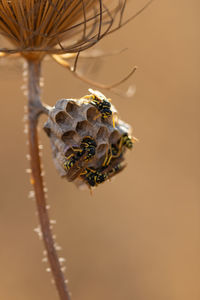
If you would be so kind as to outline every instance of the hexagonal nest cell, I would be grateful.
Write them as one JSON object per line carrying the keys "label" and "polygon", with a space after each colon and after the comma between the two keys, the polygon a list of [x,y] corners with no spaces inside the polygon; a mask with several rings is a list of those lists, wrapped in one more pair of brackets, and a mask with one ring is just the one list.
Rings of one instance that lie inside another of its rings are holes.
{"label": "hexagonal nest cell", "polygon": [[[130,135],[131,127],[118,118],[118,114],[115,108],[104,95],[99,92],[90,89],[91,94],[78,99],[62,99],[57,102],[56,105],[49,110],[49,117],[47,121],[44,125],[44,129],[50,139],[52,150],[54,163],[60,175],[69,181],[73,181],[79,185],[87,185],[89,188],[97,186],[122,171],[124,167],[124,156],[127,149],[131,149],[133,144],[134,140]],[[115,117],[115,122],[112,121]]]}

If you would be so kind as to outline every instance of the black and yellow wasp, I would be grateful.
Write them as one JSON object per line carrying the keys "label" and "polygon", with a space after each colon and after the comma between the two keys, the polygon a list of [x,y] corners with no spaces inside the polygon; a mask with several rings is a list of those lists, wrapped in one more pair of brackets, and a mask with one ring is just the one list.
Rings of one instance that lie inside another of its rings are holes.
{"label": "black and yellow wasp", "polygon": [[90,168],[86,168],[80,175],[80,176],[89,186],[90,187],[95,187],[104,182],[108,179],[115,175],[123,170],[125,166],[120,164],[117,164],[117,165],[106,172],[101,171],[102,168],[98,169]]}
{"label": "black and yellow wasp", "polygon": [[[96,147],[97,145],[94,139],[90,136],[87,136],[83,138],[80,144],[80,147],[76,148],[72,147],[73,153],[66,157],[66,161],[65,161],[63,166],[66,171],[69,171],[72,167],[77,166],[74,171],[78,174],[82,171],[83,168],[82,168],[81,164],[92,159],[96,152]],[[80,162],[80,164],[79,164],[76,162]]]}
{"label": "black and yellow wasp", "polygon": [[129,149],[132,149],[133,145],[133,139],[129,137],[127,133],[124,133],[121,137],[117,142],[116,144],[112,144],[110,148],[108,150],[105,157],[104,161],[102,165],[103,168],[106,168],[110,163],[112,159],[120,157],[120,156],[123,152],[123,147],[125,147]]}
{"label": "black and yellow wasp", "polygon": [[123,165],[119,163],[120,164],[118,164],[107,172],[108,179],[109,178],[110,178],[116,174],[122,171],[125,167],[125,165]]}
{"label": "black and yellow wasp", "polygon": [[94,187],[101,183],[103,183],[108,177],[109,176],[105,173],[100,172],[100,171],[93,168],[86,168],[80,175],[87,183],[89,186]]}
{"label": "black and yellow wasp", "polygon": [[118,146],[120,150],[122,147],[123,146],[127,147],[128,149],[132,149],[133,145],[133,138],[129,137],[127,133],[124,133],[120,139],[118,143]]}
{"label": "black and yellow wasp", "polygon": [[112,144],[110,148],[108,150],[105,156],[104,163],[103,161],[102,167],[104,168],[108,166],[110,164],[111,160],[111,159],[119,157],[121,154],[122,153],[118,150],[121,150],[116,146],[118,145]]}
{"label": "black and yellow wasp", "polygon": [[90,89],[87,90],[92,94],[88,96],[85,96],[85,98],[89,98],[89,100],[92,96],[92,99],[90,103],[95,106],[100,113],[100,114],[103,120],[109,117],[112,117],[113,121],[113,127],[115,127],[115,123],[113,113],[112,114],[110,99],[108,99],[100,92],[96,90]]}
{"label": "black and yellow wasp", "polygon": [[95,154],[96,153],[96,149],[97,145],[94,139],[90,136],[86,136],[86,138],[85,136],[81,142],[80,147],[82,151],[79,155],[82,156],[85,154],[84,159],[85,161],[89,161]]}

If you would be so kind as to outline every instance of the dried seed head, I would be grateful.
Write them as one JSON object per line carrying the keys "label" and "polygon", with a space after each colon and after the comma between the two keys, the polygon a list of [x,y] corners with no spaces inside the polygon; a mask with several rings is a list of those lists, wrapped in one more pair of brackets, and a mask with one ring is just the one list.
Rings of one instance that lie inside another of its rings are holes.
{"label": "dried seed head", "polygon": [[[97,43],[108,34],[114,32],[135,18],[147,8],[153,0],[149,0],[142,8],[126,20],[123,18],[127,0],[26,0],[0,0],[0,58],[12,54],[16,54],[11,57],[23,56],[28,61],[33,60],[39,62],[48,54],[58,63],[73,73],[74,76],[96,87],[110,90],[126,80],[135,72],[136,68],[135,66],[130,73],[121,80],[113,84],[108,85],[95,83],[96,82],[86,78],[76,71],[78,58],[81,52],[91,47]],[[68,60],[74,59],[73,68]]]}
{"label": "dried seed head", "polygon": [[76,53],[84,50],[95,44],[109,32],[113,29],[114,20],[118,13],[123,13],[126,1],[115,1],[111,2],[107,0],[37,0],[0,0],[0,34],[8,39],[12,45],[9,49],[2,48],[0,51],[13,53],[18,52],[30,59],[37,59],[47,53]]}
{"label": "dried seed head", "polygon": [[101,183],[120,172],[124,167],[123,162],[126,149],[131,149],[133,145],[133,140],[129,135],[131,130],[130,126],[119,119],[117,110],[104,95],[99,92],[90,89],[91,94],[78,99],[65,99],[59,100],[53,108],[49,112],[49,117],[43,128],[50,139],[52,150],[54,163],[60,175],[68,180],[86,184],[89,186],[96,186]]}

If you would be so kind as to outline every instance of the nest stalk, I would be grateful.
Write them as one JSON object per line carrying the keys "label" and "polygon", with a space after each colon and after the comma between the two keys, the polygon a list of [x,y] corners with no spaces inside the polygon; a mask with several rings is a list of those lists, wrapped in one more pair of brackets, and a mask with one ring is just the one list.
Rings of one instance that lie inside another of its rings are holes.
{"label": "nest stalk", "polygon": [[61,267],[55,247],[54,241],[50,227],[50,222],[46,205],[46,201],[45,196],[43,180],[41,173],[41,164],[39,152],[38,137],[38,132],[37,128],[38,122],[38,118],[40,114],[45,112],[46,109],[44,109],[40,99],[40,80],[41,62],[35,61],[28,61],[28,130],[30,159],[31,169],[31,183],[34,189],[37,209],[44,245],[47,252],[47,255],[55,283],[60,299],[61,300],[70,300],[70,296],[67,287],[63,272],[62,273]]}

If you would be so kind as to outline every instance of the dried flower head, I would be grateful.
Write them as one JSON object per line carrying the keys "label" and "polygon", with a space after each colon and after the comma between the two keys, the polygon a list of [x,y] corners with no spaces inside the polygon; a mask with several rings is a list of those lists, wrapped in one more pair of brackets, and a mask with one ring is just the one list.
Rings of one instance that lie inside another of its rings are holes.
{"label": "dried flower head", "polygon": [[[26,56],[31,52],[37,52],[37,55],[43,55],[46,53],[76,53],[84,50],[95,44],[107,34],[115,30],[123,25],[122,20],[124,10],[127,0],[116,1],[102,0],[0,0],[0,34],[6,37],[11,43],[14,48],[6,49],[2,49],[2,52],[13,53],[19,52]],[[119,24],[113,29],[114,21],[119,14]],[[141,12],[145,7],[136,14]]]}
{"label": "dried flower head", "polygon": [[124,155],[127,149],[131,149],[135,140],[130,137],[131,130],[130,126],[119,119],[117,110],[104,95],[97,91],[89,90],[91,94],[78,99],[65,99],[59,100],[53,108],[49,112],[49,118],[45,124],[44,129],[49,137],[51,144],[54,162],[59,173],[62,177],[66,177],[68,181],[74,181],[80,185],[87,184],[89,187],[96,186],[117,174],[125,167],[124,163]]}
{"label": "dried flower head", "polygon": [[[41,60],[45,55],[49,54],[57,62],[74,73],[74,75],[90,84],[93,84],[101,88],[111,88],[117,85],[132,75],[136,68],[134,67],[130,73],[122,80],[113,85],[108,86],[94,83],[94,82],[86,79],[76,72],[76,65],[80,53],[98,43],[102,38],[118,29],[134,18],[146,8],[152,0],[147,3],[143,8],[126,21],[123,21],[123,16],[127,0],[115,0],[111,1],[107,0],[0,0],[0,36],[5,38],[1,43],[5,43],[4,47],[0,46],[0,57],[10,54],[18,54],[29,60]],[[71,58],[76,58],[72,68],[67,60]]]}
{"label": "dried flower head", "polygon": [[[30,59],[30,53],[40,57],[47,53],[72,53],[81,51],[90,47],[99,41],[112,27],[115,16],[122,8],[123,3],[121,1],[111,9],[107,9],[106,2],[109,1],[89,0],[8,0],[0,0],[0,34],[6,37],[12,44],[14,48],[2,50],[10,53],[19,52]],[[65,42],[66,40],[66,44],[61,44]]]}

